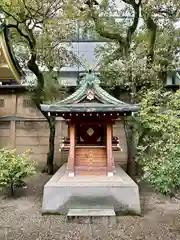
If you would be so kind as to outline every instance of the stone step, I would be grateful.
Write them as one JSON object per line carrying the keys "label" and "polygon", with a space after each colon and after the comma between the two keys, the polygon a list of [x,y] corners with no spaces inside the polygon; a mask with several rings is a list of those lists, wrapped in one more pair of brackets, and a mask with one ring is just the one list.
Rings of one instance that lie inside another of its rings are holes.
{"label": "stone step", "polygon": [[105,209],[101,208],[103,209],[96,209],[98,208],[91,209],[93,208],[89,209],[85,209],[81,208],[82,209],[78,208],[80,209],[69,209],[68,213],[67,214],[68,217],[73,217],[88,216],[92,217],[99,216],[97,217],[102,216],[116,216],[115,212],[113,208]]}
{"label": "stone step", "polygon": [[78,175],[96,175],[100,176],[100,175],[104,176],[107,175],[107,167],[98,166],[100,167],[94,166],[75,166],[75,173],[76,177]]}

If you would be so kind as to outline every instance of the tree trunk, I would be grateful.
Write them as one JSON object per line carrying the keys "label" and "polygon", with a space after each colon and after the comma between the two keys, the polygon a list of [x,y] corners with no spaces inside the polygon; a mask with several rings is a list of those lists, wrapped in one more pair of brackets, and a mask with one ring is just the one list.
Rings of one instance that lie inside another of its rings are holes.
{"label": "tree trunk", "polygon": [[127,150],[128,154],[127,165],[127,172],[130,177],[134,178],[136,174],[136,170],[135,153],[135,147],[134,142],[133,138],[134,140],[133,128],[130,124],[130,123],[125,122],[124,127],[125,127],[125,131],[127,144]]}
{"label": "tree trunk", "polygon": [[45,172],[51,175],[52,173],[53,175],[54,170],[53,166],[54,154],[54,149],[55,133],[55,117],[46,117],[48,121],[50,133],[49,134],[49,150],[47,154],[47,160],[46,165],[43,170],[42,172]]}
{"label": "tree trunk", "polygon": [[[127,172],[130,177],[134,178],[136,174],[136,164],[135,159],[136,149],[134,139],[134,133],[133,122],[132,124],[131,120],[126,119],[125,122],[125,126],[124,124],[125,129],[127,146],[127,151],[128,155],[127,162]],[[133,83],[132,78],[132,69],[130,69],[129,72],[129,82],[132,83],[131,86],[131,104],[132,104],[136,103],[136,99],[137,91],[135,83]],[[126,57],[127,61],[129,59],[129,55],[127,55]]]}
{"label": "tree trunk", "polygon": [[154,61],[154,56],[155,46],[157,34],[157,25],[152,16],[153,14],[146,9],[147,8],[142,8],[141,12],[142,14],[143,19],[147,27],[149,34],[148,42],[147,63],[147,69],[151,69]]}
{"label": "tree trunk", "polygon": [[10,197],[13,197],[14,195],[14,184],[12,182],[10,185]]}

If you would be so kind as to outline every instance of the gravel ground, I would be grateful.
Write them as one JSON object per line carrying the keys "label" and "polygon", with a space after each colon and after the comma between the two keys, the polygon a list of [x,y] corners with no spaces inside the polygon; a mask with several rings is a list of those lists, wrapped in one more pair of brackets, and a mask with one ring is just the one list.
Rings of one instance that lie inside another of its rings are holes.
{"label": "gravel ground", "polygon": [[116,217],[116,223],[108,223],[107,219],[99,219],[90,224],[86,219],[81,221],[77,219],[67,223],[65,216],[42,216],[41,211],[42,189],[44,184],[49,178],[47,175],[38,174],[28,181],[28,189],[18,190],[16,197],[12,199],[0,196],[0,240],[80,240],[117,240],[161,240],[180,240],[180,201],[174,199],[170,199],[156,194],[146,186],[141,189],[141,198],[143,213],[143,217],[131,216],[120,216]]}

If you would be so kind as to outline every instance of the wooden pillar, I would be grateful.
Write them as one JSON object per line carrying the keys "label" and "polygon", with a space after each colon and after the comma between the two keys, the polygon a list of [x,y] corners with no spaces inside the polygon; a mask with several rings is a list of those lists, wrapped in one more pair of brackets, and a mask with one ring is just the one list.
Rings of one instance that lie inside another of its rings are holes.
{"label": "wooden pillar", "polygon": [[108,123],[107,125],[106,132],[106,139],[107,155],[107,162],[108,172],[108,176],[113,176],[113,162],[112,147],[112,124]]}
{"label": "wooden pillar", "polygon": [[[113,154],[113,149],[112,152],[112,165],[113,171],[115,168],[115,164]],[[112,136],[113,138],[113,123],[111,126],[111,130]]]}
{"label": "wooden pillar", "polygon": [[69,177],[73,177],[74,175],[74,169],[75,153],[75,125],[74,123],[70,123],[69,127],[70,141],[70,146],[69,153],[68,162],[67,166],[68,174]]}

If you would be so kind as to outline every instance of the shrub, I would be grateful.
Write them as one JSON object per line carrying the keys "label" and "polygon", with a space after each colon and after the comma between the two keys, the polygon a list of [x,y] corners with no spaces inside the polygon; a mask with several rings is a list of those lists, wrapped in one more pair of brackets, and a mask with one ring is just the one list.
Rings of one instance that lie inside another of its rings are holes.
{"label": "shrub", "polygon": [[141,141],[138,142],[137,153],[137,161],[141,164],[143,171],[143,179],[150,183],[158,191],[162,193],[167,195],[174,196],[180,188],[180,106],[179,102],[180,96],[180,89],[176,93],[166,92],[158,90],[159,91],[152,91],[148,92],[144,98],[141,103],[141,108],[137,118],[137,123],[139,120],[139,127],[138,131],[142,134],[139,138]]}
{"label": "shrub", "polygon": [[26,151],[22,154],[17,154],[15,149],[9,149],[3,148],[5,149],[0,149],[0,186],[4,188],[9,188],[11,196],[15,195],[14,194],[14,189],[21,183],[22,183],[25,178],[35,173],[35,169],[34,165],[35,165],[33,161],[29,159],[29,151]]}
{"label": "shrub", "polygon": [[[163,147],[161,143],[159,147],[157,143],[153,144],[153,145],[158,147],[158,153],[157,153],[153,147],[153,151],[154,149],[153,155],[153,159],[150,155],[144,158],[142,162],[142,167],[144,172],[143,179],[150,183],[155,189],[163,194],[167,195],[174,196],[176,192],[180,187],[180,145],[169,142],[170,143],[167,142]],[[162,152],[159,154],[160,150]]]}

